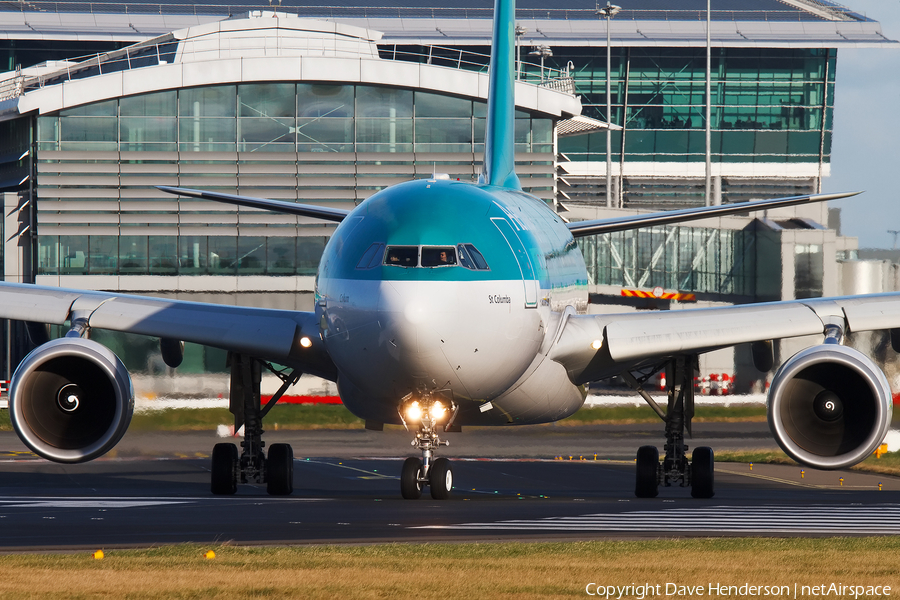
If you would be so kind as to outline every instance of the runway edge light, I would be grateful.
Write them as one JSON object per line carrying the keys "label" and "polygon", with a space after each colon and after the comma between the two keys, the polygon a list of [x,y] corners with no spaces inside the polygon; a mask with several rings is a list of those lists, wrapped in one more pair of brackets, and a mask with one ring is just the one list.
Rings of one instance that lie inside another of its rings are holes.
{"label": "runway edge light", "polygon": [[102,549],[100,549],[92,553],[92,557],[96,560],[100,560],[104,558],[104,553]]}
{"label": "runway edge light", "polygon": [[203,556],[207,559],[212,559],[216,558],[216,553],[212,550],[208,550]]}

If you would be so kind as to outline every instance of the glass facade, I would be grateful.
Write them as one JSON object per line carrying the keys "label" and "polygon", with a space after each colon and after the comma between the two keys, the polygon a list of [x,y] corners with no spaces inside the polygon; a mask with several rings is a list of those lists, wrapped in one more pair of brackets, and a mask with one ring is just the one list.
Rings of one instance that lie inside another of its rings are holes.
{"label": "glass facade", "polygon": [[794,249],[794,279],[795,297],[798,299],[822,297],[824,284],[824,253],[822,244],[795,244]]}
{"label": "glass facade", "polygon": [[34,66],[46,61],[60,60],[67,57],[82,56],[108,52],[131,45],[127,42],[115,42],[93,41],[80,39],[76,41],[47,39],[47,35],[39,39],[17,39],[12,34],[8,39],[0,40],[0,71],[8,72],[14,70],[18,64],[23,68]]}
{"label": "glass facade", "polygon": [[592,284],[647,289],[659,286],[684,292],[720,294],[728,296],[756,296],[756,234],[752,229],[732,230],[671,226],[650,228],[578,238]]}
{"label": "glass facade", "polygon": [[[836,53],[833,49],[771,49],[713,48],[711,76],[711,153],[713,162],[816,162],[830,160]],[[636,162],[701,162],[705,160],[705,48],[613,48],[611,74],[612,106],[611,123],[623,125],[625,130],[612,132],[612,159]],[[584,115],[606,121],[606,49],[558,49],[553,60],[561,64],[572,61],[577,90],[584,95]],[[606,133],[599,133],[560,139],[560,151],[575,161],[605,161]]]}
{"label": "glass facade", "polygon": [[38,274],[45,275],[291,275],[314,276],[327,239],[323,236],[298,237],[168,236],[40,235],[39,240]]}
{"label": "glass facade", "polygon": [[[836,49],[713,48],[711,72],[711,152],[713,162],[809,162],[830,161],[836,54]],[[611,122],[626,129],[612,132],[611,147],[612,160],[635,162],[705,162],[705,110],[706,48],[647,47],[611,48]],[[558,73],[567,66],[583,103],[583,115],[606,122],[606,50],[603,46],[588,48],[553,46],[553,56],[545,59],[545,67]],[[606,132],[560,138],[558,150],[573,161],[606,161]],[[401,46],[399,59],[455,62],[455,55],[434,58],[427,47]],[[523,42],[521,79],[534,83],[542,81],[541,68],[527,52],[531,48]],[[489,47],[465,47],[467,61],[457,66],[481,71],[484,66],[475,59],[489,55]],[[393,55],[385,49],[383,56]]]}
{"label": "glass facade", "polygon": [[[256,83],[181,89],[111,100],[61,111],[58,115],[38,117],[38,149],[48,151],[94,151],[265,152],[336,153],[352,152],[393,153],[482,153],[486,113],[485,103],[427,92],[377,86],[276,83]],[[552,120],[516,112],[516,152],[553,153]]]}
{"label": "glass facade", "polygon": [[[486,105],[472,100],[416,90],[368,85],[333,85],[273,82],[189,88],[116,99],[37,118],[38,161],[54,173],[38,175],[41,233],[39,269],[40,274],[304,275],[313,273],[326,237],[292,234],[299,226],[274,222],[263,224],[270,231],[237,229],[222,208],[199,207],[186,222],[189,202],[128,194],[128,190],[147,189],[162,178],[154,173],[177,176],[179,185],[235,190],[316,202],[357,201],[392,182],[403,171],[407,180],[418,172],[402,170],[425,153],[467,166],[483,149]],[[836,51],[823,49],[755,49],[717,48],[713,57],[713,162],[816,162],[829,160]],[[611,121],[626,127],[613,133],[613,161],[697,162],[705,159],[705,50],[695,48],[613,48]],[[594,283],[752,296],[754,291],[752,233],[668,227],[581,240]],[[569,64],[586,115],[605,120],[605,48],[556,48],[545,65],[556,68]],[[516,112],[516,151],[546,155],[554,151],[552,120]],[[605,132],[562,138],[558,149],[572,161],[605,161]],[[533,82],[541,77],[540,65],[522,64],[523,78]],[[196,230],[214,222],[218,229],[201,236]],[[84,154],[76,165],[56,156]],[[361,154],[375,157],[362,170]],[[458,67],[482,70],[484,65],[469,63]],[[85,234],[70,233],[82,226]]]}
{"label": "glass facade", "polygon": [[[327,239],[321,224],[301,224],[292,216],[239,212],[234,207],[174,198],[153,189],[158,183],[320,203],[356,203],[385,186],[438,170],[469,179],[474,175],[473,157],[483,152],[486,104],[468,99],[407,89],[362,85],[330,85],[295,83],[256,83],[179,89],[104,101],[37,118],[39,222],[39,275],[313,275]],[[516,150],[541,154],[531,164],[543,164],[524,186],[530,191],[553,190],[553,139],[551,119],[516,112]]]}

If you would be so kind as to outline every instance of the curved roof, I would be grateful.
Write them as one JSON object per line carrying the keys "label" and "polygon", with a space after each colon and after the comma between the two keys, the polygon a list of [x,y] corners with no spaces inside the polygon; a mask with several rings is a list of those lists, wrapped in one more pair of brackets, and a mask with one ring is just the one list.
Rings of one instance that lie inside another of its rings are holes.
{"label": "curved roof", "polygon": [[[436,17],[484,17],[493,11],[493,0],[457,0],[451,7],[439,0],[393,0],[388,3],[379,3],[372,0],[342,0],[338,2],[307,2],[295,5],[279,2],[275,5],[279,10],[304,16],[378,17],[392,16],[397,18]],[[167,0],[159,3],[104,0],[89,2],[31,0],[25,10],[46,13],[89,14],[93,15],[136,14],[174,15],[189,14],[230,16],[261,9],[264,5],[243,0],[217,0],[202,2]],[[802,21],[869,20],[830,0],[716,0],[713,20],[767,21],[776,20]],[[616,18],[643,20],[695,20],[697,12],[706,12],[706,0],[627,0]],[[596,20],[595,0],[563,0],[550,6],[543,0],[517,0],[517,14],[522,18],[583,19]],[[9,11],[10,3],[3,3],[0,12]],[[15,12],[22,12],[20,5],[13,5]]]}
{"label": "curved roof", "polygon": [[[243,0],[213,0],[207,3],[169,1],[159,3],[100,0],[91,2],[33,0],[25,4],[0,2],[0,39],[25,39],[139,41],[179,29],[248,14],[262,7]],[[808,47],[847,47],[879,45],[892,42],[883,36],[878,23],[830,0],[716,0],[712,16],[712,41],[715,46]],[[312,1],[304,4],[277,1],[277,9],[284,13],[307,18],[330,19],[384,32],[387,43],[488,45],[490,38],[492,0],[459,0],[450,6],[437,0],[393,0],[386,6],[371,0]],[[628,0],[612,21],[611,33],[614,45],[705,46],[706,0]],[[557,45],[605,45],[595,8],[595,0],[561,0],[549,6],[542,0],[518,0],[517,18],[535,37]]]}
{"label": "curved roof", "polygon": [[[7,108],[7,118],[34,111],[42,114],[123,96],[197,86],[272,81],[355,83],[410,88],[483,100],[487,98],[488,82],[486,74],[462,69],[380,58],[375,42],[380,36],[379,32],[322,21],[269,16],[212,23],[182,30],[79,63],[64,63],[59,70],[47,73],[44,67],[39,74],[29,78],[29,70],[25,70],[24,93],[18,99],[15,109]],[[580,100],[572,94],[523,82],[516,82],[516,108],[556,118],[568,117],[581,113]]]}

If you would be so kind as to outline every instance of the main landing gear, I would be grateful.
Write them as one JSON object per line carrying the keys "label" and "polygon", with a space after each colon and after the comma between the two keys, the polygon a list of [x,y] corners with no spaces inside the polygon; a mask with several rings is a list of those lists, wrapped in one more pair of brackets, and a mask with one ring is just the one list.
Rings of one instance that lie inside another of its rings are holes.
{"label": "main landing gear", "polygon": [[457,407],[450,402],[427,395],[414,400],[411,396],[404,399],[399,411],[405,427],[409,430],[411,425],[418,425],[416,437],[410,444],[422,451],[422,460],[411,456],[404,462],[401,473],[401,494],[404,499],[417,499],[421,497],[423,486],[429,486],[432,498],[442,500],[450,497],[453,481],[452,471],[449,460],[444,457],[434,459],[434,451],[441,446],[449,446],[449,441],[439,439],[436,429],[440,423],[446,423],[445,431],[450,427],[456,414]]}
{"label": "main landing gear", "polygon": [[661,463],[657,447],[649,445],[640,447],[636,459],[636,480],[635,495],[640,498],[652,498],[657,496],[659,485],[670,486],[677,484],[683,487],[691,486],[691,495],[696,498],[711,498],[714,494],[714,453],[710,447],[698,447],[694,449],[689,463],[686,454],[689,448],[685,443],[685,431],[691,436],[691,421],[694,414],[694,376],[697,369],[697,356],[677,357],[666,364],[665,369],[668,403],[665,412],[641,387],[640,382],[628,373],[625,378],[666,423],[665,431],[666,441],[664,447],[665,455]]}
{"label": "main landing gear", "polygon": [[293,452],[290,445],[281,443],[271,445],[267,457],[264,449],[262,420],[289,387],[299,379],[300,374],[295,371],[288,374],[275,370],[269,365],[264,365],[283,380],[283,385],[263,408],[260,396],[261,362],[247,355],[232,354],[228,356],[231,370],[230,409],[235,418],[235,432],[244,426],[244,439],[241,444],[242,451],[239,456],[236,445],[229,443],[215,444],[212,454],[211,477],[211,492],[220,495],[235,494],[238,483],[265,483],[269,495],[287,495],[293,492]]}

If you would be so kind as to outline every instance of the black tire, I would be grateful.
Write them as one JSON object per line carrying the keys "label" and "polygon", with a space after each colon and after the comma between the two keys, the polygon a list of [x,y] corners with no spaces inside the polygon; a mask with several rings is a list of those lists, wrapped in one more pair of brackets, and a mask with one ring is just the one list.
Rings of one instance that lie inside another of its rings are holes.
{"label": "black tire", "polygon": [[641,446],[637,452],[636,469],[636,478],[635,495],[639,498],[653,498],[657,496],[659,483],[658,477],[659,455],[658,449],[654,446]]}
{"label": "black tire", "polygon": [[288,495],[292,493],[293,489],[293,474],[294,470],[293,459],[293,452],[290,444],[277,443],[270,446],[266,466],[266,472],[267,492],[271,495]]}
{"label": "black tire", "polygon": [[237,489],[237,481],[239,466],[239,460],[237,448],[233,443],[219,443],[214,446],[211,463],[211,493],[218,495],[230,495],[235,493]]}
{"label": "black tire", "polygon": [[695,498],[712,498],[714,495],[714,455],[713,450],[709,447],[696,447],[692,453],[691,472],[691,495]]}
{"label": "black tire", "polygon": [[452,478],[452,472],[449,459],[443,458],[438,458],[433,463],[430,469],[429,476],[429,485],[432,498],[438,500],[445,500],[450,497],[453,483]]}
{"label": "black tire", "polygon": [[405,460],[402,468],[400,481],[401,485],[401,493],[403,498],[411,500],[420,498],[422,493],[422,487],[418,480],[422,465],[421,459],[410,457]]}

